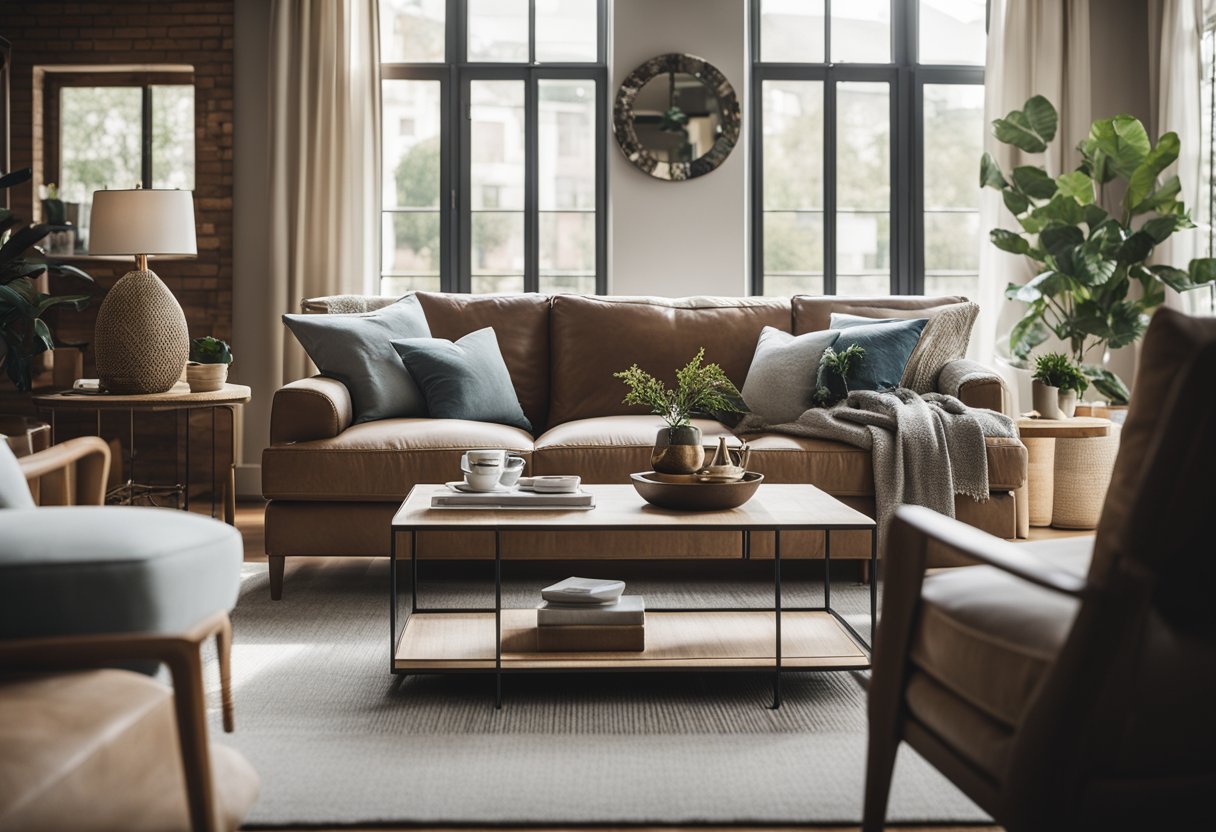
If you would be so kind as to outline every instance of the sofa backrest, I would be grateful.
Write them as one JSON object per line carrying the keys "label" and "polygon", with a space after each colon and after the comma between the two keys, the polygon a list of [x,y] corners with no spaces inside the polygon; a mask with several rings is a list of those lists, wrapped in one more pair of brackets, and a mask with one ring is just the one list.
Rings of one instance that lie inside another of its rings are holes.
{"label": "sofa backrest", "polygon": [[960,296],[892,296],[870,297],[826,296],[797,295],[792,299],[793,333],[799,335],[810,332],[828,329],[831,313],[868,315],[866,310],[874,309],[903,310],[918,310],[965,302],[967,298]]}
{"label": "sofa backrest", "polygon": [[552,298],[551,325],[551,395],[549,421],[552,425],[584,418],[638,413],[640,409],[621,404],[627,389],[611,375],[634,364],[673,385],[675,370],[686,364],[704,346],[706,362],[719,363],[733,383],[742,386],[763,326],[771,326],[789,332],[791,323],[790,300],[782,298],[735,298],[697,297],[674,299],[647,297],[597,297],[559,295]]}

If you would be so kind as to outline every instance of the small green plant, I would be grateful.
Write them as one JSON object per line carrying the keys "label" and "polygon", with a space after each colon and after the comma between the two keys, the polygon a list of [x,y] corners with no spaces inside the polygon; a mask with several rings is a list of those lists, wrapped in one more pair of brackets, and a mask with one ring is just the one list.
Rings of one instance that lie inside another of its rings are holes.
{"label": "small green plant", "polygon": [[651,412],[662,417],[671,430],[690,424],[693,413],[740,413],[741,394],[717,363],[702,364],[705,351],[703,347],[686,366],[676,371],[676,388],[671,390],[661,381],[633,364],[628,370],[614,373],[613,377],[622,380],[629,389],[624,404],[649,407]]}
{"label": "small green plant", "polygon": [[[829,406],[849,395],[848,378],[864,361],[865,349],[856,343],[839,352],[830,347],[824,350],[818,371],[816,391],[813,396],[813,401],[820,406]],[[838,385],[833,383],[833,378],[839,381]]]}
{"label": "small green plant", "polygon": [[194,339],[190,342],[190,361],[202,364],[230,364],[234,360],[229,345],[223,341],[210,336]]}
{"label": "small green plant", "polygon": [[1080,366],[1071,360],[1066,354],[1059,352],[1050,352],[1036,357],[1033,378],[1048,386],[1057,388],[1062,391],[1073,390],[1080,396],[1087,390],[1089,383]]}

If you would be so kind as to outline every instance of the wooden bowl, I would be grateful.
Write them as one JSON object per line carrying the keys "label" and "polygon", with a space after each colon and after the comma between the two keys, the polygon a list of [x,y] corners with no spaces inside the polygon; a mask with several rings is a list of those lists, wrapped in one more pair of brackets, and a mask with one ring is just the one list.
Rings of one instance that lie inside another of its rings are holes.
{"label": "wooden bowl", "polygon": [[748,472],[742,481],[723,483],[681,482],[662,481],[656,478],[655,471],[631,474],[631,482],[641,497],[649,503],[665,508],[689,511],[716,511],[736,508],[747,502],[756,492],[764,477],[760,473]]}

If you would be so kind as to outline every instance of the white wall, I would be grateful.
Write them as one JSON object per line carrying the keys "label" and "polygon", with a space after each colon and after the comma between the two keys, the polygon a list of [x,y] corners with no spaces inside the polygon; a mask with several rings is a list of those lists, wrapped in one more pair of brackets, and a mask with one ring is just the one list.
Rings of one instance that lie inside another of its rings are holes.
{"label": "white wall", "polygon": [[630,166],[610,135],[608,168],[610,211],[609,290],[610,294],[681,296],[699,294],[732,296],[748,294],[748,212],[747,189],[749,118],[747,92],[747,17],[745,0],[614,0],[614,23],[612,31],[610,105],[621,82],[638,65],[659,54],[681,51],[696,55],[715,65],[731,83],[743,107],[742,133],[738,144],[724,164],[706,176],[683,182],[667,182],[650,177]]}

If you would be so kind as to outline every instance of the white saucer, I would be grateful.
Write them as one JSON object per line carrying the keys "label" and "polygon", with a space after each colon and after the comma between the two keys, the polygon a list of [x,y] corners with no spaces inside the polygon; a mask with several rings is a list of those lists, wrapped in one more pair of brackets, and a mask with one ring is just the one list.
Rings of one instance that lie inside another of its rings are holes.
{"label": "white saucer", "polygon": [[457,492],[475,494],[504,493],[512,491],[512,488],[499,485],[490,490],[479,490],[472,488],[466,481],[454,481],[445,483],[446,487]]}

